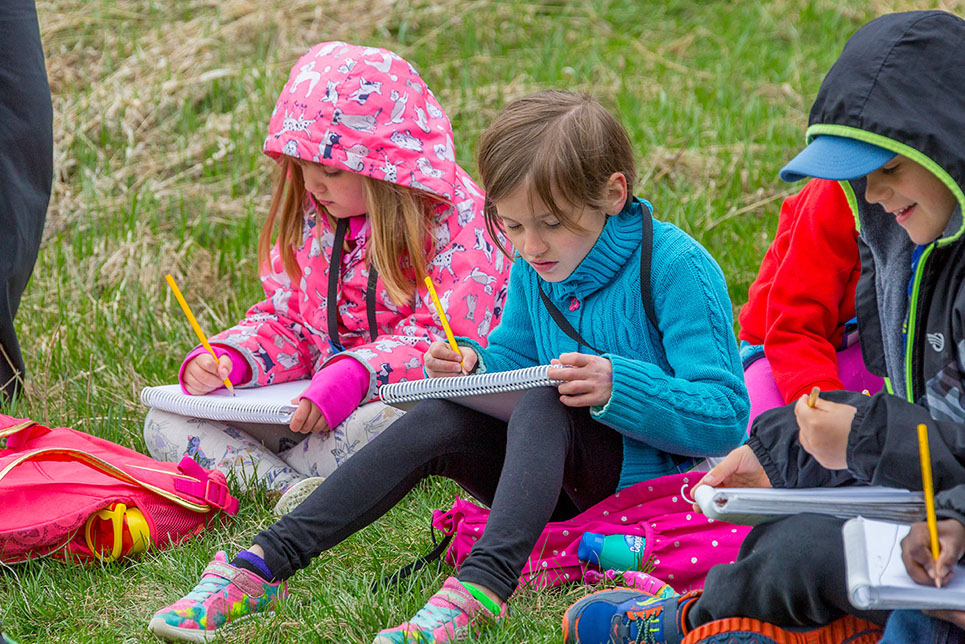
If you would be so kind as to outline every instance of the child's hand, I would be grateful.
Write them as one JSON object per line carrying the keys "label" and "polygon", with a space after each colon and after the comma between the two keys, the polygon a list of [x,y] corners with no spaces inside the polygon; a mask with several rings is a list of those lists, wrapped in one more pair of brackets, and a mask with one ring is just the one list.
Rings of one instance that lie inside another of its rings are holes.
{"label": "child's hand", "polygon": [[424,363],[427,374],[430,378],[464,375],[469,373],[476,366],[478,358],[475,352],[467,347],[460,347],[462,357],[452,349],[447,341],[437,341],[432,343],[424,355]]}
{"label": "child's hand", "polygon": [[330,430],[324,416],[315,403],[305,397],[298,400],[298,406],[292,418],[290,425],[290,429],[295,432],[307,434],[325,432]]}
{"label": "child's hand", "polygon": [[233,366],[229,355],[222,355],[218,361],[209,353],[201,353],[189,362],[184,369],[182,378],[184,387],[190,395],[203,395],[224,386],[224,380],[231,372]]}
{"label": "child's hand", "polygon": [[965,525],[954,519],[945,519],[937,522],[940,552],[937,562],[933,560],[930,545],[930,537],[926,522],[916,522],[911,525],[911,532],[901,541],[902,559],[909,575],[918,584],[931,585],[939,578],[944,586],[951,578],[954,566],[965,553]]}
{"label": "child's hand", "polygon": [[794,411],[800,431],[799,441],[804,449],[813,456],[824,468],[835,470],[847,469],[846,452],[851,425],[857,410],[851,405],[835,403],[818,397],[813,408],[807,405],[808,396],[804,395],[795,404]]}
{"label": "child's hand", "polygon": [[[753,450],[748,445],[742,445],[729,453],[724,459],[708,472],[695,484],[694,489],[702,485],[716,487],[772,488],[771,483]],[[694,511],[701,512],[700,508],[694,503]]]}
{"label": "child's hand", "polygon": [[612,391],[612,363],[606,358],[578,353],[564,353],[557,359],[551,360],[550,364],[570,366],[570,369],[548,369],[548,377],[564,382],[558,386],[561,403],[571,407],[584,407],[605,405],[609,401]]}

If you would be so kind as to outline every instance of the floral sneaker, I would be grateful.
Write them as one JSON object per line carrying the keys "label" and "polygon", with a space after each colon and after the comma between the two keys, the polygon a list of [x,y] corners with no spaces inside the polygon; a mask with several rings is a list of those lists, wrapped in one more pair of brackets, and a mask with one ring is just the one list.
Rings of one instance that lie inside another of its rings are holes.
{"label": "floral sneaker", "polygon": [[279,600],[288,598],[287,588],[285,582],[267,582],[249,571],[229,565],[225,551],[218,551],[203,573],[200,581],[191,592],[173,604],[155,613],[148,626],[149,630],[160,638],[171,641],[206,642],[214,638],[218,631],[229,624],[248,617],[266,614],[274,610]]}
{"label": "floral sneaker", "polygon": [[411,620],[393,628],[381,631],[372,644],[441,644],[458,641],[465,639],[469,632],[485,622],[505,618],[507,611],[506,604],[502,602],[498,616],[486,608],[479,600],[475,599],[466,587],[454,577],[449,577],[440,590],[433,595],[424,606]]}

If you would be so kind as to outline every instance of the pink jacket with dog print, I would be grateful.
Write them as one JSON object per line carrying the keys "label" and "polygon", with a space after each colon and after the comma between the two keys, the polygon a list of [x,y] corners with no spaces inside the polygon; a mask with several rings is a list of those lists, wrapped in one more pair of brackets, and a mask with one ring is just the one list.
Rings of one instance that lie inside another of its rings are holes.
{"label": "pink jacket with dog print", "polygon": [[[510,263],[498,250],[484,227],[482,191],[455,161],[451,123],[420,76],[405,60],[386,50],[332,42],[315,45],[295,65],[273,111],[263,151],[270,156],[290,155],[424,191],[439,199],[431,216],[428,270],[455,334],[485,342],[490,329],[496,326],[505,298]],[[368,372],[362,403],[374,398],[383,383],[423,378],[423,355],[432,341],[445,338],[441,323],[421,282],[413,299],[398,307],[388,297],[380,276],[373,300],[378,337],[371,339],[366,301],[370,228],[364,216],[351,219],[346,238],[357,244],[342,257],[336,302],[327,301],[334,232],[308,199],[305,206],[303,242],[295,255],[303,277],[296,284],[287,277],[277,248],[272,252],[270,270],[261,276],[266,298],[251,308],[241,323],[211,338],[213,343],[242,354],[250,377],[239,386],[261,386],[310,377],[331,362],[336,352],[329,340],[328,307],[337,306],[338,342],[346,349],[337,356],[355,358]]]}

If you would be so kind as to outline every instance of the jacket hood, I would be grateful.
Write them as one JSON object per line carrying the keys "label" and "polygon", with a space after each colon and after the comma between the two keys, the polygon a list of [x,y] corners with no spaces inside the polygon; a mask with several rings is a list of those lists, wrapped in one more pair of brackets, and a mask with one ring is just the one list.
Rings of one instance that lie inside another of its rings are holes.
{"label": "jacket hood", "polygon": [[[828,134],[862,140],[910,158],[933,172],[953,193],[962,207],[965,203],[962,187],[965,183],[965,93],[965,21],[955,15],[940,11],[915,11],[885,15],[872,21],[857,31],[847,42],[840,56],[826,76],[811,110],[807,135],[809,142],[819,135]],[[863,201],[863,181],[853,182],[858,203]],[[942,239],[939,244],[949,244],[963,234],[960,227],[955,233]]]}
{"label": "jacket hood", "polygon": [[425,191],[451,203],[457,186],[457,175],[451,123],[435,97],[412,66],[397,54],[384,49],[359,46],[336,41],[317,44],[301,57],[294,66],[273,110],[263,151],[276,160],[283,154],[347,170],[400,185]]}

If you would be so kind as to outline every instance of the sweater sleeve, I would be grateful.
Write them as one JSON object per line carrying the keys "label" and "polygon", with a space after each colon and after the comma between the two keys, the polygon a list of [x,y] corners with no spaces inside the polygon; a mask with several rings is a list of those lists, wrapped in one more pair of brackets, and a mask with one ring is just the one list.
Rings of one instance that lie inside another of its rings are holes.
{"label": "sweater sleeve", "polygon": [[767,301],[764,349],[774,375],[775,382],[786,403],[793,401],[817,385],[824,391],[844,389],[839,377],[835,342],[841,340],[839,326],[854,315],[854,288],[860,268],[853,214],[843,191],[836,182],[813,180],[796,196],[785,200],[780,217],[789,219],[786,239],[780,240],[786,247],[783,259],[777,266]]}
{"label": "sweater sleeve", "polygon": [[666,373],[657,365],[629,356],[606,354],[613,366],[613,387],[611,397],[605,406],[590,408],[594,417],[629,437],[670,453],[703,457],[724,455],[743,441],[749,410],[749,404],[732,327],[730,301],[721,271],[706,252],[695,246],[677,254],[662,266],[653,265],[653,302],[670,371]]}

